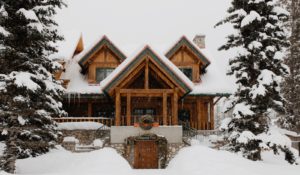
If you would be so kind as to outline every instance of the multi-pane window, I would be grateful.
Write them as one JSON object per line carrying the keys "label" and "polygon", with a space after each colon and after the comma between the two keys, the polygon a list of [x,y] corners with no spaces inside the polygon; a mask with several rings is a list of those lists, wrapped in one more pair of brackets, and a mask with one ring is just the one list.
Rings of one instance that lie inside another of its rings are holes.
{"label": "multi-pane window", "polygon": [[113,72],[114,68],[97,68],[96,71],[96,80],[98,83],[105,79],[109,74]]}
{"label": "multi-pane window", "polygon": [[138,116],[147,115],[156,115],[156,113],[155,109],[149,108],[137,108],[133,110],[133,114]]}
{"label": "multi-pane window", "polygon": [[192,68],[178,68],[191,80],[192,80]]}

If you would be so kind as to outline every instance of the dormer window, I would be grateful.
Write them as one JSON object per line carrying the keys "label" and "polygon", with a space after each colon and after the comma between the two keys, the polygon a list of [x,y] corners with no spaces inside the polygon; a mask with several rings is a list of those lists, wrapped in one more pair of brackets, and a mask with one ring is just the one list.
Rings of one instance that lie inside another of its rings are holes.
{"label": "dormer window", "polygon": [[113,72],[114,68],[96,68],[96,79],[97,83],[99,83],[103,80],[110,74]]}
{"label": "dormer window", "polygon": [[192,68],[188,68],[184,67],[186,68],[178,68],[191,80],[193,80],[192,73],[192,71],[193,73]]}

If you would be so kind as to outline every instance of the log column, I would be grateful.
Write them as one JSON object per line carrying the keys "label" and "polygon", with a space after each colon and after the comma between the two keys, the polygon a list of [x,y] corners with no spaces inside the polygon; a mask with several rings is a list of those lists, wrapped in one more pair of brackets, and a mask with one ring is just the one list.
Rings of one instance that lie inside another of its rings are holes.
{"label": "log column", "polygon": [[178,88],[175,88],[172,101],[172,112],[173,116],[172,121],[172,125],[178,125]]}
{"label": "log column", "polygon": [[88,117],[92,117],[92,112],[93,114],[92,107],[92,102],[88,102]]}
{"label": "log column", "polygon": [[167,118],[167,93],[164,92],[163,95],[163,125],[168,125]]}
{"label": "log column", "polygon": [[115,126],[120,126],[121,120],[120,121],[121,117],[121,102],[120,89],[118,88],[116,88],[115,104]]}
{"label": "log column", "polygon": [[201,115],[203,111],[202,112],[203,108],[202,110],[202,104],[200,100],[198,99],[197,98],[196,104],[197,118],[197,129],[200,130],[202,125],[202,115]]}
{"label": "log column", "polygon": [[214,104],[213,97],[210,101],[210,129],[213,130],[214,128]]}
{"label": "log column", "polygon": [[127,126],[130,126],[131,124],[131,94],[129,94],[131,93],[127,94],[127,98],[126,113],[126,120]]}
{"label": "log column", "polygon": [[144,82],[145,80],[144,85],[145,89],[149,89],[149,58],[147,58],[146,61],[145,69],[145,73]]}

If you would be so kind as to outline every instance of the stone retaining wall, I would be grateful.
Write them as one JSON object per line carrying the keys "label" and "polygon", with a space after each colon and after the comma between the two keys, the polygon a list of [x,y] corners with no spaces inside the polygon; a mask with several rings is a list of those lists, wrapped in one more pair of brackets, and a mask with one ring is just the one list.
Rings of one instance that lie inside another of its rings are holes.
{"label": "stone retaining wall", "polygon": [[79,144],[88,145],[92,144],[95,139],[97,139],[96,132],[96,130],[61,130],[61,131],[63,135],[63,137],[59,140],[61,144],[62,142],[64,137],[74,137],[79,140]]}

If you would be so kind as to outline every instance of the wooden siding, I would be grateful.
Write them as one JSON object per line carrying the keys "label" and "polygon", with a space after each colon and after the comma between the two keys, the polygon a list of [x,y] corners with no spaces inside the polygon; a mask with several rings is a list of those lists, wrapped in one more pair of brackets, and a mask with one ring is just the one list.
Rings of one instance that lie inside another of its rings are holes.
{"label": "wooden siding", "polygon": [[200,80],[200,72],[201,62],[199,58],[194,54],[193,53],[189,48],[185,47],[181,47],[174,55],[170,57],[170,59],[177,67],[182,68],[191,68],[192,70],[192,81],[195,82],[199,82]]}
{"label": "wooden siding", "polygon": [[120,62],[117,56],[111,51],[106,47],[104,47],[101,49],[93,55],[90,59],[91,62],[88,68],[88,79],[89,83],[97,83],[96,80],[96,69],[99,68],[115,68],[119,66]]}

